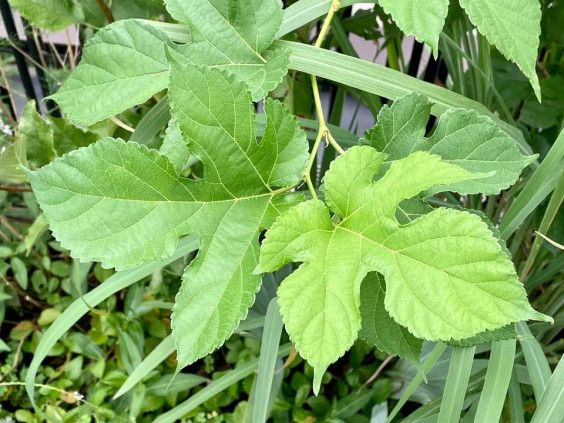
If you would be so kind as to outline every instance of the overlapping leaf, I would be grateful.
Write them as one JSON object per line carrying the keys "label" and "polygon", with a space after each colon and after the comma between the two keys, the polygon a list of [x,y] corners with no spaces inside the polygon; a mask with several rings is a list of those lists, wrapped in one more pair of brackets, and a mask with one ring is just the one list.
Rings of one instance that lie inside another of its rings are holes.
{"label": "overlapping leaf", "polygon": [[115,115],[148,99],[157,92],[167,88],[169,67],[165,50],[168,39],[164,33],[139,20],[123,20],[110,25],[102,29],[86,43],[80,64],[53,97],[69,118],[81,124],[88,125]]}
{"label": "overlapping leaf", "polygon": [[438,54],[438,45],[439,37],[443,29],[448,12],[449,0],[380,0],[379,3],[386,12],[390,14],[401,30],[407,34],[413,34],[418,41],[427,43],[432,49],[435,56]]}
{"label": "overlapping leaf", "polygon": [[536,73],[536,67],[541,30],[541,6],[539,0],[460,0],[460,4],[465,10],[471,21],[488,40],[491,44],[495,44],[499,51],[508,59],[516,63],[524,74],[529,80],[540,102],[541,94],[538,77]]}
{"label": "overlapping leaf", "polygon": [[289,52],[285,50],[275,50],[269,49],[281,25],[283,16],[282,5],[278,0],[247,0],[234,2],[230,0],[166,0],[167,9],[174,18],[188,25],[191,31],[191,43],[183,48],[180,55],[174,55],[176,60],[180,62],[206,65],[223,69],[235,74],[248,85],[254,100],[261,99],[278,85],[287,71],[289,63]]}
{"label": "overlapping leaf", "polygon": [[239,2],[198,0],[168,0],[167,6],[173,17],[190,25],[192,42],[185,45],[174,45],[164,32],[140,20],[133,19],[118,21],[102,29],[86,43],[80,64],[53,97],[71,120],[87,125],[113,116],[148,99],[154,94],[168,87],[169,65],[167,52],[179,63],[206,65],[222,69],[237,76],[248,85],[254,100],[260,99],[277,86],[287,72],[289,60],[287,50],[269,48],[281,24],[283,14],[279,0],[243,0]]}
{"label": "overlapping leaf", "polygon": [[515,143],[494,121],[471,110],[459,109],[450,110],[442,115],[435,131],[430,138],[425,138],[425,131],[432,104],[426,96],[414,92],[399,99],[390,107],[385,107],[379,112],[377,125],[365,134],[359,143],[369,145],[384,153],[388,154],[387,161],[394,161],[405,157],[415,151],[427,151],[440,156],[443,160],[460,166],[472,172],[492,173],[490,177],[463,181],[441,187],[442,190],[470,194],[482,193],[489,194],[496,194],[512,185],[518,178],[524,168],[533,162],[538,156],[522,156]]}
{"label": "overlapping leaf", "polygon": [[399,225],[394,216],[399,203],[437,185],[443,186],[486,176],[482,174],[475,174],[426,152],[415,152],[405,158],[394,161],[382,178],[373,182],[387,156],[370,147],[352,147],[333,163],[325,178],[326,201],[329,206],[318,200],[301,203],[280,216],[269,231],[263,244],[258,272],[272,271],[291,261],[305,262],[283,282],[279,290],[279,303],[287,330],[298,351],[315,369],[314,388],[317,393],[325,369],[348,349],[357,337],[360,325],[360,284],[368,272],[376,271],[384,276],[386,284],[385,307],[394,320],[419,338],[445,341],[462,339],[521,320],[532,319],[551,320],[532,309],[512,264],[480,217],[456,210],[437,209],[406,225]]}
{"label": "overlapping leaf", "polygon": [[103,266],[123,268],[170,256],[180,236],[193,233],[199,237],[201,246],[197,258],[187,267],[174,309],[172,327],[178,350],[179,369],[208,353],[223,343],[246,314],[260,285],[260,278],[252,274],[258,262],[258,235],[283,210],[303,198],[298,195],[276,196],[275,188],[292,186],[300,181],[307,157],[307,140],[294,118],[279,103],[271,100],[266,103],[267,128],[260,144],[256,143],[255,112],[246,85],[222,71],[194,66],[173,65],[169,91],[173,117],[183,131],[191,152],[201,160],[205,169],[205,180],[192,180],[181,178],[168,158],[141,145],[108,138],[70,153],[36,172],[29,172],[29,177],[39,202],[55,236],[76,257],[86,261],[102,261]]}
{"label": "overlapping leaf", "polygon": [[371,272],[365,278],[361,285],[360,297],[361,301],[360,307],[361,313],[362,326],[358,336],[369,344],[389,354],[397,355],[418,365],[420,361],[420,357],[422,349],[422,340],[415,337],[404,327],[399,325],[394,321],[384,307],[386,287],[383,276],[375,272]]}

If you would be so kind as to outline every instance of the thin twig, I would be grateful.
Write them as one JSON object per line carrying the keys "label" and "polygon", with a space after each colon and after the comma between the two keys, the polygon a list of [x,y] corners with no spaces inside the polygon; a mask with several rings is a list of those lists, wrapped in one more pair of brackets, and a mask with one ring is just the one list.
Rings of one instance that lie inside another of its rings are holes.
{"label": "thin twig", "polygon": [[68,28],[64,30],[67,42],[67,47],[69,58],[71,68],[73,71],[76,67],[76,60],[70,35]]}
{"label": "thin twig", "polygon": [[0,185],[0,191],[15,192],[31,192],[32,190],[32,188],[28,187],[12,187],[8,186]]}
{"label": "thin twig", "polygon": [[111,23],[115,22],[115,19],[111,10],[105,2],[104,0],[97,0],[97,2],[100,8],[104,14],[109,23]]}
{"label": "thin twig", "polygon": [[24,236],[19,233],[9,222],[4,216],[0,215],[0,223],[4,225],[8,231],[10,231],[15,237],[21,241],[25,240]]}
{"label": "thin twig", "polygon": [[19,342],[16,350],[13,364],[11,366],[4,374],[0,376],[0,381],[1,381],[7,376],[15,369],[17,368],[18,363],[23,345],[24,342],[27,337],[28,336],[24,336]]}
{"label": "thin twig", "polygon": [[381,364],[370,378],[361,386],[357,392],[358,393],[362,392],[361,391],[375,380],[389,363],[395,356],[393,355],[389,355]]}
{"label": "thin twig", "polygon": [[43,67],[46,68],[48,67],[45,58],[43,50],[40,42],[39,39],[38,29],[34,26],[31,27],[35,45],[39,55],[40,62],[41,62]]}
{"label": "thin twig", "polygon": [[0,74],[2,77],[6,85],[12,108],[15,120],[18,120],[18,113],[15,101],[12,90],[11,90],[9,81],[4,68],[3,62],[0,55]]}

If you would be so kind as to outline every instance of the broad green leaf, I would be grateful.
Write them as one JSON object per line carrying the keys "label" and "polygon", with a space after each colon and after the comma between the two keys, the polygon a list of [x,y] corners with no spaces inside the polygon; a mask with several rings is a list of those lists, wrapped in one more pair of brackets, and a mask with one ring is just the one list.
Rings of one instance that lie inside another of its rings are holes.
{"label": "broad green leaf", "polygon": [[[369,145],[388,155],[387,161],[394,161],[405,157],[414,151],[424,150],[440,156],[443,160],[460,166],[472,172],[492,172],[491,176],[483,178],[463,181],[441,187],[440,190],[454,191],[466,194],[474,194],[478,193],[495,194],[510,186],[517,180],[523,169],[536,160],[537,156],[523,156],[519,151],[514,141],[491,119],[472,110],[456,109],[450,110],[441,115],[437,128],[429,139],[424,137],[426,125],[429,117],[432,104],[426,96],[414,92],[399,99],[390,107],[386,106],[379,112],[377,125],[366,133],[359,143]],[[436,188],[429,193],[437,192]]]}
{"label": "broad green leaf", "polygon": [[190,152],[186,143],[178,126],[173,119],[170,121],[166,130],[165,137],[160,148],[160,153],[168,158],[174,166],[176,171],[180,174],[187,166],[188,160],[190,156]]}
{"label": "broad green leaf", "polygon": [[6,138],[0,140],[0,181],[7,183],[12,183],[16,184],[26,182],[27,178],[21,166],[27,166],[26,151],[26,137],[17,137],[12,143],[6,141]]}
{"label": "broad green leaf", "polygon": [[166,6],[173,18],[188,25],[191,31],[191,43],[183,47],[180,54],[171,53],[177,62],[212,66],[236,74],[238,78],[246,83],[251,91],[253,100],[259,100],[278,85],[287,71],[289,63],[289,52],[284,49],[271,49],[270,47],[282,23],[283,13],[281,3],[277,0],[242,0],[235,2],[228,0],[166,0]]}
{"label": "broad green leaf", "polygon": [[390,14],[393,19],[401,30],[407,34],[414,35],[416,39],[429,45],[432,49],[435,56],[438,54],[438,40],[444,26],[448,12],[449,0],[379,0],[379,3],[386,13]]}
{"label": "broad green leaf", "polygon": [[81,62],[76,69],[67,79],[57,93],[51,96],[58,103],[69,118],[78,123],[89,125],[117,114],[131,107],[144,102],[157,92],[166,88],[168,83],[169,66],[165,50],[168,39],[164,33],[138,20],[123,20],[114,23],[100,30],[85,45]]}
{"label": "broad green leaf", "polygon": [[51,161],[55,158],[55,154],[53,140],[53,131],[47,122],[44,121],[37,111],[35,101],[30,101],[25,105],[18,127],[18,131],[16,137],[26,137],[25,141],[28,161],[39,167],[43,166]]}
{"label": "broad green leaf", "polygon": [[308,157],[306,137],[296,121],[280,103],[269,99],[266,104],[267,127],[261,143],[257,145],[255,114],[250,95],[245,84],[220,70],[182,65],[172,65],[169,91],[172,116],[181,129],[191,152],[204,164],[205,176],[203,180],[186,179],[179,176],[168,158],[141,145],[108,138],[68,154],[36,172],[29,172],[34,191],[55,236],[76,257],[84,261],[101,261],[104,267],[124,268],[167,257],[174,251],[178,238],[189,233],[199,236],[201,248],[195,260],[186,268],[172,316],[173,332],[178,351],[179,369],[219,347],[246,314],[260,285],[260,277],[251,274],[258,263],[259,235],[281,211],[304,198],[299,194],[276,195],[275,188],[287,188],[299,183]]}
{"label": "broad green leaf", "polygon": [[[369,271],[382,273],[386,282],[385,308],[397,323],[408,328],[415,336],[430,340],[458,340],[520,320],[533,319],[548,321],[552,320],[532,309],[512,264],[480,217],[464,212],[447,209],[437,209],[406,225],[399,225],[394,216],[400,202],[432,187],[482,177],[425,152],[416,152],[395,162],[380,180],[373,182],[386,156],[369,146],[352,148],[334,161],[325,178],[326,205],[318,199],[302,203],[282,214],[267,233],[256,272],[273,271],[292,261],[304,263],[283,282],[279,290],[279,303],[286,328],[298,351],[315,368],[314,389],[318,393],[323,372],[349,348],[357,337],[360,324],[360,284]],[[331,219],[330,211],[336,215]]]}
{"label": "broad green leaf", "polygon": [[516,63],[524,74],[529,80],[540,102],[541,94],[538,77],[536,73],[536,67],[541,30],[541,8],[539,0],[460,0],[460,4],[465,10],[470,20],[478,29],[481,34],[485,35],[489,42],[495,45],[506,58]]}
{"label": "broad green leaf", "polygon": [[82,14],[80,8],[71,0],[10,0],[10,5],[18,10],[20,14],[32,24],[37,27],[53,31],[59,31],[65,29],[70,25],[79,21]]}
{"label": "broad green leaf", "polygon": [[422,349],[422,341],[411,334],[406,328],[399,325],[393,320],[385,309],[384,302],[386,287],[383,276],[375,272],[371,272],[366,276],[361,285],[360,295],[361,301],[360,306],[362,323],[362,327],[359,333],[359,337],[369,344],[374,346],[380,350],[393,355],[397,355],[420,366],[420,357]]}

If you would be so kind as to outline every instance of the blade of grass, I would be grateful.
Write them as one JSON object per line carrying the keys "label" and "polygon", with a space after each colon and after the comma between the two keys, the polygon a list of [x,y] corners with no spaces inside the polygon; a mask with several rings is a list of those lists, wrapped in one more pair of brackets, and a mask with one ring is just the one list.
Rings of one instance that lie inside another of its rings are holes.
{"label": "blade of grass", "polygon": [[[564,199],[564,173],[562,173],[556,187],[554,190],[538,230],[537,232],[544,234],[548,233],[553,221],[557,214]],[[521,273],[521,280],[525,282],[531,269],[535,259],[545,239],[537,234],[534,241],[522,272]]]}
{"label": "blade of grass", "polygon": [[[216,380],[200,391],[172,409],[156,418],[153,423],[172,423],[178,420],[198,406],[230,386],[236,383],[255,372],[258,367],[259,360],[255,359],[235,369],[226,372],[223,376]],[[289,343],[282,346],[278,349],[277,357],[280,358],[287,356],[291,350],[291,344]]]}
{"label": "blade of grass", "polygon": [[500,225],[501,238],[507,239],[517,228],[555,188],[564,170],[564,129],[558,137],[549,152],[530,178],[521,192],[513,202],[507,211]]}
{"label": "blade of grass", "polygon": [[130,137],[129,141],[135,142],[146,145],[150,143],[163,127],[167,124],[170,119],[170,113],[168,101],[168,96],[164,96],[156,105],[149,110],[138,123],[134,133]]}
{"label": "blade of grass", "polygon": [[287,48],[291,51],[290,68],[320,77],[374,94],[394,100],[406,94],[413,92],[419,92],[428,96],[434,103],[432,113],[437,116],[452,108],[460,108],[473,109],[480,113],[493,119],[514,139],[521,150],[527,154],[532,154],[532,150],[525,140],[520,130],[500,120],[483,105],[447,89],[434,84],[428,83],[377,64],[331,51],[293,42],[279,40],[274,42],[275,47]]}
{"label": "blade of grass", "polygon": [[520,336],[520,342],[527,366],[527,370],[531,380],[536,401],[539,403],[548,384],[548,382],[551,376],[551,370],[541,345],[533,336],[526,323],[524,322],[517,322],[517,330]]}
{"label": "blade of grass", "polygon": [[510,381],[509,390],[508,388],[509,407],[511,423],[525,423],[524,416],[524,410],[521,390],[516,371],[514,367]]}
{"label": "blade of grass", "polygon": [[445,423],[459,421],[460,417],[468,384],[473,363],[476,346],[464,348],[460,347],[454,347],[448,373],[442,401],[439,414],[438,423]]}
{"label": "blade of grass", "polygon": [[[199,243],[195,237],[187,237],[179,241],[176,251],[171,257],[165,260],[146,264],[134,269],[117,272],[100,285],[90,292],[83,296],[88,306],[95,307],[115,293],[129,286],[150,275],[155,271],[184,256],[197,249]],[[35,350],[33,358],[26,375],[26,390],[35,409],[41,414],[35,402],[35,379],[40,366],[45,357],[49,354],[50,350],[73,325],[89,311],[87,306],[82,299],[77,299],[69,306],[45,332]]]}
{"label": "blade of grass", "polygon": [[512,373],[516,347],[516,340],[505,340],[493,342],[484,385],[480,398],[475,419],[475,423],[486,423],[497,422],[500,418]]}
{"label": "blade of grass", "polygon": [[530,423],[554,423],[564,421],[564,358],[561,358],[556,368],[549,381],[542,399],[538,405],[537,409]]}
{"label": "blade of grass", "polygon": [[426,375],[447,348],[447,344],[438,342],[429,354],[422,365],[421,372],[420,370],[407,387],[405,391],[400,398],[398,402],[388,417],[385,423],[390,423],[412,395],[423,380],[423,375]]}
{"label": "blade of grass", "polygon": [[171,334],[164,339],[153,350],[134,370],[127,378],[113,398],[115,400],[126,393],[137,385],[142,380],[154,369],[171,355],[175,350],[174,340]]}
{"label": "blade of grass", "polygon": [[[284,18],[276,38],[279,38],[297,29],[306,24],[326,15],[333,0],[301,0],[284,9]],[[341,0],[341,7],[346,7],[358,3],[376,3],[376,1],[354,0]]]}
{"label": "blade of grass", "polygon": [[265,423],[267,418],[271,390],[280,339],[283,327],[283,323],[279,311],[276,298],[273,298],[270,302],[267,310],[262,338],[258,367],[258,372],[252,417],[252,423]]}

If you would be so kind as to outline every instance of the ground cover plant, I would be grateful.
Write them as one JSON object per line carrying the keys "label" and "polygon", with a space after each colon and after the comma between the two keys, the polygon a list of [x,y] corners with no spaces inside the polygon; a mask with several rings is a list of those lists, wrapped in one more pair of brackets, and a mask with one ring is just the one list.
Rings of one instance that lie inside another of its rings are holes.
{"label": "ground cover plant", "polygon": [[[563,95],[559,95],[564,43],[555,28],[564,8],[560,2],[516,1],[379,1],[372,10],[348,14],[352,2],[300,0],[284,8],[278,0],[169,0],[116,20],[118,8],[100,1],[94,15],[89,6],[53,1],[52,12],[62,7],[68,14],[53,20],[26,0],[12,2],[32,24],[53,29],[98,18],[100,30],[88,33],[80,61],[52,96],[65,118],[41,117],[29,102],[0,154],[5,234],[2,310],[11,306],[9,336],[0,344],[7,357],[1,387],[18,421],[134,420],[147,421],[361,421],[517,421],[550,422],[563,420],[562,307],[562,202],[564,194]],[[359,59],[347,33],[382,41],[389,67]],[[353,127],[360,107],[374,117],[374,126],[358,136]],[[423,50],[424,42],[433,54],[421,81],[415,56]],[[331,108],[326,113],[319,78],[333,82]],[[408,63],[401,41],[408,34],[418,40]],[[351,97],[358,102],[350,123],[342,124],[346,102]],[[40,311],[40,316],[16,322],[13,316]],[[66,355],[66,359],[44,368],[46,358]],[[33,303],[30,310],[16,310],[21,301]]]}

